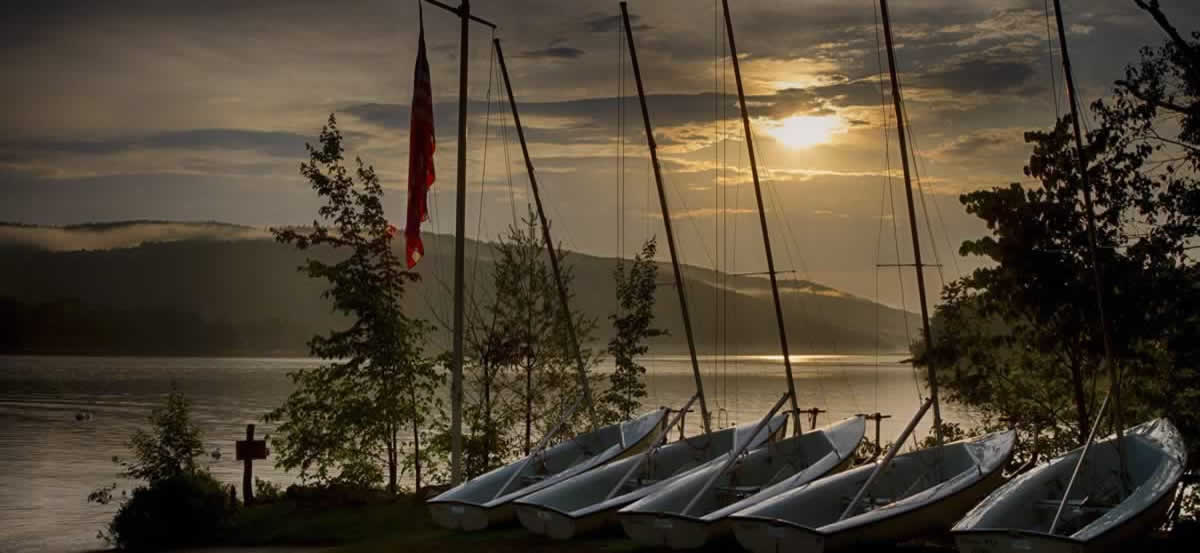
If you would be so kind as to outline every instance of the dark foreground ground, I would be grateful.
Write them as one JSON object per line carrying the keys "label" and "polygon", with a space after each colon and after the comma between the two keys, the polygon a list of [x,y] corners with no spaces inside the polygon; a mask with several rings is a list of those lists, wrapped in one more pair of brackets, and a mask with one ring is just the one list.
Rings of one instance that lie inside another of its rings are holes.
{"label": "dark foreground ground", "polygon": [[[566,541],[556,541],[530,534],[518,525],[472,533],[450,532],[434,525],[422,503],[411,497],[403,497],[389,502],[331,507],[302,505],[289,501],[251,507],[241,511],[230,533],[221,541],[230,546],[329,546],[332,551],[350,553],[382,552],[395,553],[446,553],[464,551],[483,553],[529,552],[534,553],[613,553],[624,552],[657,553],[658,549],[638,547],[617,530],[613,533]],[[1191,550],[1192,540],[1180,536],[1175,539],[1159,536],[1139,542],[1136,548],[1141,553]],[[955,551],[948,540],[942,543],[911,544],[877,551],[900,553],[945,553]],[[735,541],[712,543],[703,553],[743,551]]]}

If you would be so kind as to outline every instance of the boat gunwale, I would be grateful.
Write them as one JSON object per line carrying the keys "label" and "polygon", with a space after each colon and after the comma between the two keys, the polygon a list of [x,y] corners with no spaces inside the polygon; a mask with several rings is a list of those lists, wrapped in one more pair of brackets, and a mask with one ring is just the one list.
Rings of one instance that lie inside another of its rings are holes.
{"label": "boat gunwale", "polygon": [[[1164,500],[1172,500],[1173,493],[1166,492],[1176,490],[1180,484],[1177,480],[1175,486],[1164,488],[1161,496],[1139,508],[1128,510],[1129,514],[1121,519],[1119,524],[1111,524],[1098,531],[1086,540],[1073,537],[1081,529],[1070,535],[1052,534],[1035,530],[1016,528],[972,527],[958,529],[961,520],[950,529],[951,535],[992,534],[1021,535],[1048,538],[1071,543],[1084,545],[1097,542],[1111,532],[1159,507]],[[1150,439],[1143,433],[1130,431],[1161,421],[1166,422],[1174,432],[1170,436],[1176,441],[1181,441],[1181,435],[1168,417],[1159,417],[1127,429],[1124,439],[1131,439],[1138,437],[1157,443],[1165,457],[1170,457],[1171,445],[1183,452],[1183,459],[1175,459],[1181,468],[1179,472],[1183,473],[1187,463],[1187,452],[1182,443],[1172,444]],[[1005,485],[1018,485],[1013,483],[1031,478],[1034,473],[1048,469],[1060,461],[1069,457],[1083,448],[1076,448],[1026,473],[1013,478]],[[1115,438],[1115,435],[1106,436],[1106,440]],[[987,497],[980,504],[986,503]]]}
{"label": "boat gunwale", "polygon": [[[990,472],[982,473],[978,479],[932,501],[904,504],[892,509],[888,516],[879,517],[857,525],[846,525],[834,531],[824,531],[819,529],[844,521],[839,521],[814,528],[779,518],[756,515],[745,515],[731,514],[725,518],[736,525],[738,521],[764,522],[797,530],[801,530],[825,537],[830,537],[863,530],[881,524],[893,522],[898,517],[916,513],[924,509],[937,506],[941,503],[956,498],[982,484],[998,474],[1003,478],[1002,469],[1011,457],[1013,452],[1011,447],[1003,462],[999,462]],[[877,509],[845,519],[847,521],[864,514],[879,511]],[[1001,434],[1011,431],[1002,431],[994,434]],[[963,442],[956,442],[943,447]],[[859,466],[871,466],[867,464]],[[902,501],[888,505],[893,505]]]}

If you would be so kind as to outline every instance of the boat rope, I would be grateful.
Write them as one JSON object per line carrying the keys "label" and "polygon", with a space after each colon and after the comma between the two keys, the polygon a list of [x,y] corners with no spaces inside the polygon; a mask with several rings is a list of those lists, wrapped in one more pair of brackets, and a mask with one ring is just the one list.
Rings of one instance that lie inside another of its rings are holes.
{"label": "boat rope", "polygon": [[1056,75],[1057,71],[1054,59],[1054,40],[1052,36],[1050,19],[1051,15],[1049,4],[1049,0],[1043,0],[1047,43],[1047,57],[1051,82],[1051,87],[1050,94],[1053,100],[1056,122],[1061,118],[1061,114],[1059,102],[1059,95]]}

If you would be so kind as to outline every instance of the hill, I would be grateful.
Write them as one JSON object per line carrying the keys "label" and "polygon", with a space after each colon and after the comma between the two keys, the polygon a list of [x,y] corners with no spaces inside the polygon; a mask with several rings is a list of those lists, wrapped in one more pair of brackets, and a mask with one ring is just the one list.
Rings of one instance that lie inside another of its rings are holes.
{"label": "hill", "polygon": [[[345,323],[320,296],[322,284],[295,271],[307,255],[331,258],[330,251],[299,252],[265,237],[263,230],[217,223],[174,223],[153,221],[62,227],[0,226],[0,293],[4,332],[0,350],[11,352],[282,355],[306,353],[305,342],[312,335]],[[905,319],[917,329],[913,315],[804,280],[783,280],[785,310],[793,352],[902,351],[906,346]],[[778,350],[768,281],[763,277],[723,275],[705,268],[685,266],[684,272],[700,352],[713,352],[718,341],[731,353],[777,354]],[[452,239],[446,236],[426,235],[427,256],[418,267],[422,281],[409,286],[405,300],[411,313],[438,324],[433,350],[449,346],[446,325],[451,308]],[[574,306],[601,320],[599,342],[608,340],[606,318],[614,308],[613,259],[571,252],[566,259],[576,274]],[[468,307],[485,305],[492,292],[489,281],[494,255],[491,244],[467,241],[467,281],[473,300]],[[678,353],[686,350],[675,294],[664,285],[656,309],[658,324],[672,332],[652,345],[654,353]],[[670,264],[660,264],[661,281],[670,281]],[[726,318],[717,317],[719,301]]]}

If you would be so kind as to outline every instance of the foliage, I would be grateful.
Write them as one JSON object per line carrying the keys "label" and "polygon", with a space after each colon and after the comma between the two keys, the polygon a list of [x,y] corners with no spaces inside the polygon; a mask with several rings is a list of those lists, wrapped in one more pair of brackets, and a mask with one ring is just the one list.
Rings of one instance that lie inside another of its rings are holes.
{"label": "foliage", "polygon": [[134,489],[129,499],[123,503],[108,527],[107,539],[116,547],[129,551],[158,551],[186,546],[211,544],[234,512],[230,498],[222,484],[205,471],[195,471],[176,474]]}
{"label": "foliage", "polygon": [[[183,546],[209,543],[235,510],[236,506],[221,484],[196,462],[198,457],[204,454],[201,432],[191,418],[190,402],[177,390],[171,389],[162,408],[154,408],[148,418],[151,430],[137,429],[131,438],[132,459],[126,462],[114,457],[114,461],[122,467],[121,476],[144,481],[145,485],[136,487],[130,495],[123,494],[118,511],[101,537],[120,549],[134,551],[154,551]],[[88,501],[103,504],[113,502],[116,483],[99,488],[88,495]]]}
{"label": "foliage", "polygon": [[[1069,126],[1064,118],[1052,130],[1026,133],[1026,140],[1035,146],[1024,174],[1039,181],[1039,186],[1012,185],[969,193],[961,198],[967,209],[986,223],[991,235],[963,243],[961,254],[987,257],[991,263],[945,288],[935,322],[936,345],[923,359],[937,365],[947,398],[981,411],[992,428],[1012,423],[1025,437],[1022,454],[1052,456],[1083,443],[1096,415],[1094,411],[1110,385],[1103,359],[1102,335],[1079,167]],[[1197,466],[1200,441],[1200,291],[1200,266],[1190,252],[1200,234],[1200,89],[1200,33],[1185,41],[1160,10],[1157,1],[1136,1],[1169,35],[1163,47],[1142,49],[1142,61],[1128,68],[1112,98],[1095,102],[1092,109],[1101,124],[1085,136],[1086,179],[1094,195],[1098,268],[1103,278],[1102,294],[1122,390],[1120,408],[1111,410],[1104,425],[1133,424],[1155,416],[1169,416],[1189,443],[1191,471]]]}
{"label": "foliage", "polygon": [[312,257],[300,270],[329,284],[322,296],[332,301],[334,310],[352,318],[352,326],[313,337],[308,344],[311,354],[327,361],[318,368],[299,370],[290,374],[296,388],[283,405],[268,414],[268,421],[280,423],[274,441],[279,467],[298,470],[302,479],[324,483],[343,482],[359,485],[374,485],[386,478],[389,491],[397,491],[399,474],[406,469],[400,434],[425,423],[426,414],[437,407],[434,391],[441,377],[434,363],[424,355],[423,346],[430,327],[425,322],[405,316],[400,306],[405,283],[417,280],[417,275],[404,269],[402,260],[391,248],[396,229],[388,223],[383,210],[383,188],[374,169],[357,159],[353,174],[344,164],[342,136],[332,115],[319,137],[319,146],[305,145],[311,158],[299,168],[324,203],[310,229],[271,229],[277,240],[304,250],[321,246],[343,254],[333,263]]}
{"label": "foliage", "polygon": [[[580,398],[578,360],[571,348],[553,275],[550,269],[545,240],[530,209],[519,224],[509,226],[506,236],[502,236],[496,247],[497,258],[493,275],[496,295],[491,315],[495,326],[502,334],[493,339],[499,344],[496,354],[500,361],[513,367],[517,382],[512,388],[518,401],[523,427],[521,439],[522,450],[526,455],[543,434],[559,421],[561,413]],[[578,344],[588,343],[597,323],[573,310],[572,315]],[[555,248],[560,262],[562,285],[568,289],[568,302],[573,295],[570,291],[574,276],[562,248]],[[580,353],[585,360],[585,370],[595,365],[599,358],[584,348]],[[568,422],[567,435],[571,433],[583,414],[576,410],[577,416]]]}
{"label": "foliage", "polygon": [[255,477],[254,480],[254,492],[253,503],[259,504],[276,502],[283,497],[284,491],[280,485],[271,481]]}
{"label": "foliage", "polygon": [[652,237],[634,257],[627,273],[623,263],[618,263],[614,273],[619,311],[610,316],[615,332],[608,345],[608,351],[614,358],[615,370],[609,377],[609,387],[601,398],[605,422],[612,423],[632,418],[641,406],[641,399],[647,396],[645,383],[641,380],[647,369],[635,360],[649,350],[645,340],[666,334],[665,330],[652,327],[657,275],[657,266],[654,260],[656,249],[656,241]]}
{"label": "foliage", "polygon": [[149,417],[152,430],[136,429],[128,445],[133,451],[133,460],[123,463],[123,476],[152,483],[184,474],[193,474],[197,472],[196,458],[204,454],[201,431],[190,417],[190,401],[177,390],[173,389],[168,395],[164,407],[153,409]]}

